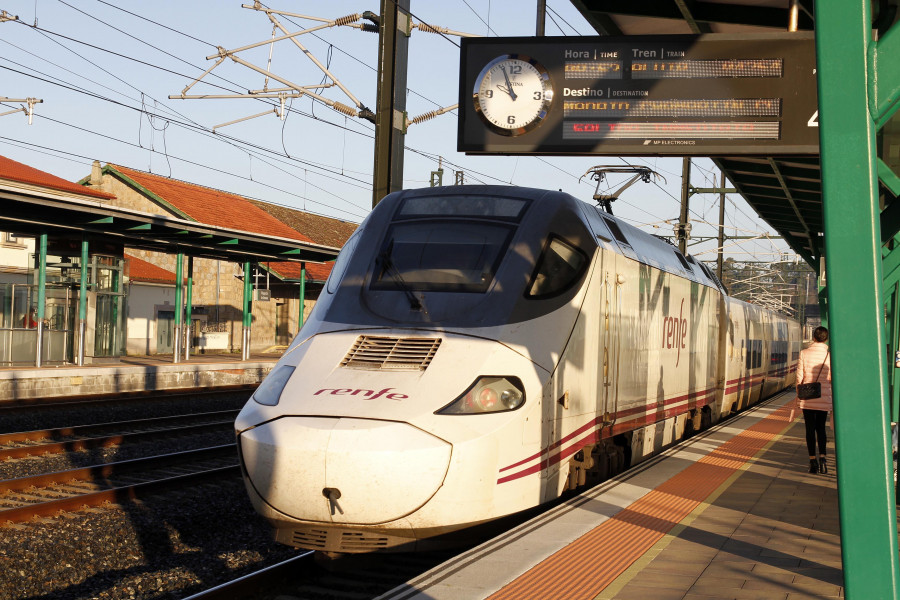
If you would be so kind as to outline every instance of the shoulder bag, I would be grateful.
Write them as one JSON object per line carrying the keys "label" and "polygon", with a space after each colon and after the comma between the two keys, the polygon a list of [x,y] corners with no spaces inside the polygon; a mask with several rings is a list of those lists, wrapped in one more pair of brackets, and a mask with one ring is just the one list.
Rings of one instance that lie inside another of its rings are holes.
{"label": "shoulder bag", "polygon": [[821,384],[818,380],[825,362],[827,359],[830,352],[830,349],[829,349],[823,362],[820,367],[819,371],[814,382],[799,384],[797,386],[797,397],[804,400],[820,398],[821,396]]}

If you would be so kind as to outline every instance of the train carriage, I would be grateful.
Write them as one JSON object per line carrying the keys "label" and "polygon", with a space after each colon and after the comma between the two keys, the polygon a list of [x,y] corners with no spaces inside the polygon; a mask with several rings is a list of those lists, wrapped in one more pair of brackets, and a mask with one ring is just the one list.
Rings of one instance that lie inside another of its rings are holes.
{"label": "train carriage", "polygon": [[435,542],[437,536],[534,507],[578,487],[599,481],[792,383],[799,340],[798,324],[764,309],[731,299],[709,269],[674,247],[564,193],[495,186],[462,186],[399,192],[384,198],[345,245],[315,309],[299,334],[238,417],[235,426],[247,490],[257,510],[275,526],[277,540],[300,547],[337,552],[421,549]]}

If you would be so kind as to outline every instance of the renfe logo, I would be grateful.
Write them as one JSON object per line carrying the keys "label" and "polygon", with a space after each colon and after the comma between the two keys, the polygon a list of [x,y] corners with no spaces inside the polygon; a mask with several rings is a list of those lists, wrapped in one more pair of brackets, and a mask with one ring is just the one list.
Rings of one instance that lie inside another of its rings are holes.
{"label": "renfe logo", "polygon": [[377,392],[368,389],[330,388],[317,390],[313,395],[319,395],[327,392],[331,395],[342,396],[363,396],[367,399],[374,399],[383,396],[388,399],[393,400],[401,400],[410,398],[407,395],[399,393],[388,393],[392,388],[386,388]]}
{"label": "renfe logo", "polygon": [[663,328],[662,347],[670,349],[674,347],[678,349],[676,361],[676,368],[680,360],[680,350],[686,347],[685,340],[687,332],[687,320],[683,318],[683,309],[684,299],[682,299],[679,315],[678,317],[669,316],[664,318],[663,323]]}

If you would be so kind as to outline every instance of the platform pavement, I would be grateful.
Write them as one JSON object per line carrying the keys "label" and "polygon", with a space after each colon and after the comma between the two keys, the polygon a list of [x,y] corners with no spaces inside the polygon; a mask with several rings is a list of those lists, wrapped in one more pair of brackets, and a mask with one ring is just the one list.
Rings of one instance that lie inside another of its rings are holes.
{"label": "platform pavement", "polygon": [[[481,598],[528,600],[714,600],[735,599],[785,600],[843,598],[836,470],[833,459],[833,440],[829,444],[829,474],[809,474],[802,421],[788,422],[785,404],[792,396],[786,393],[676,448],[587,493],[560,506],[380,597],[386,600],[472,600]],[[705,465],[708,486],[681,493],[652,496],[672,480]],[[746,454],[727,443],[738,436],[752,443]]]}
{"label": "platform pavement", "polygon": [[115,361],[79,366],[72,365],[21,366],[0,368],[0,404],[28,400],[158,391],[170,391],[237,386],[258,385],[281,356],[281,352],[252,353],[248,360],[242,360],[241,354],[193,354],[189,360],[173,364],[171,355],[124,356]]}

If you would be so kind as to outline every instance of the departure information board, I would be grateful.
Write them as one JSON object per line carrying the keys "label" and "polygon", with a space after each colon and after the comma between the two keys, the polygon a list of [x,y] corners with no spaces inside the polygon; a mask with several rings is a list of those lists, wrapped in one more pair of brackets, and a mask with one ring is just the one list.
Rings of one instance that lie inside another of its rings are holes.
{"label": "departure information board", "polygon": [[619,37],[463,38],[461,48],[458,150],[472,154],[654,155],[701,156],[818,154],[818,136],[814,38],[811,32],[743,35],[635,36]]}

